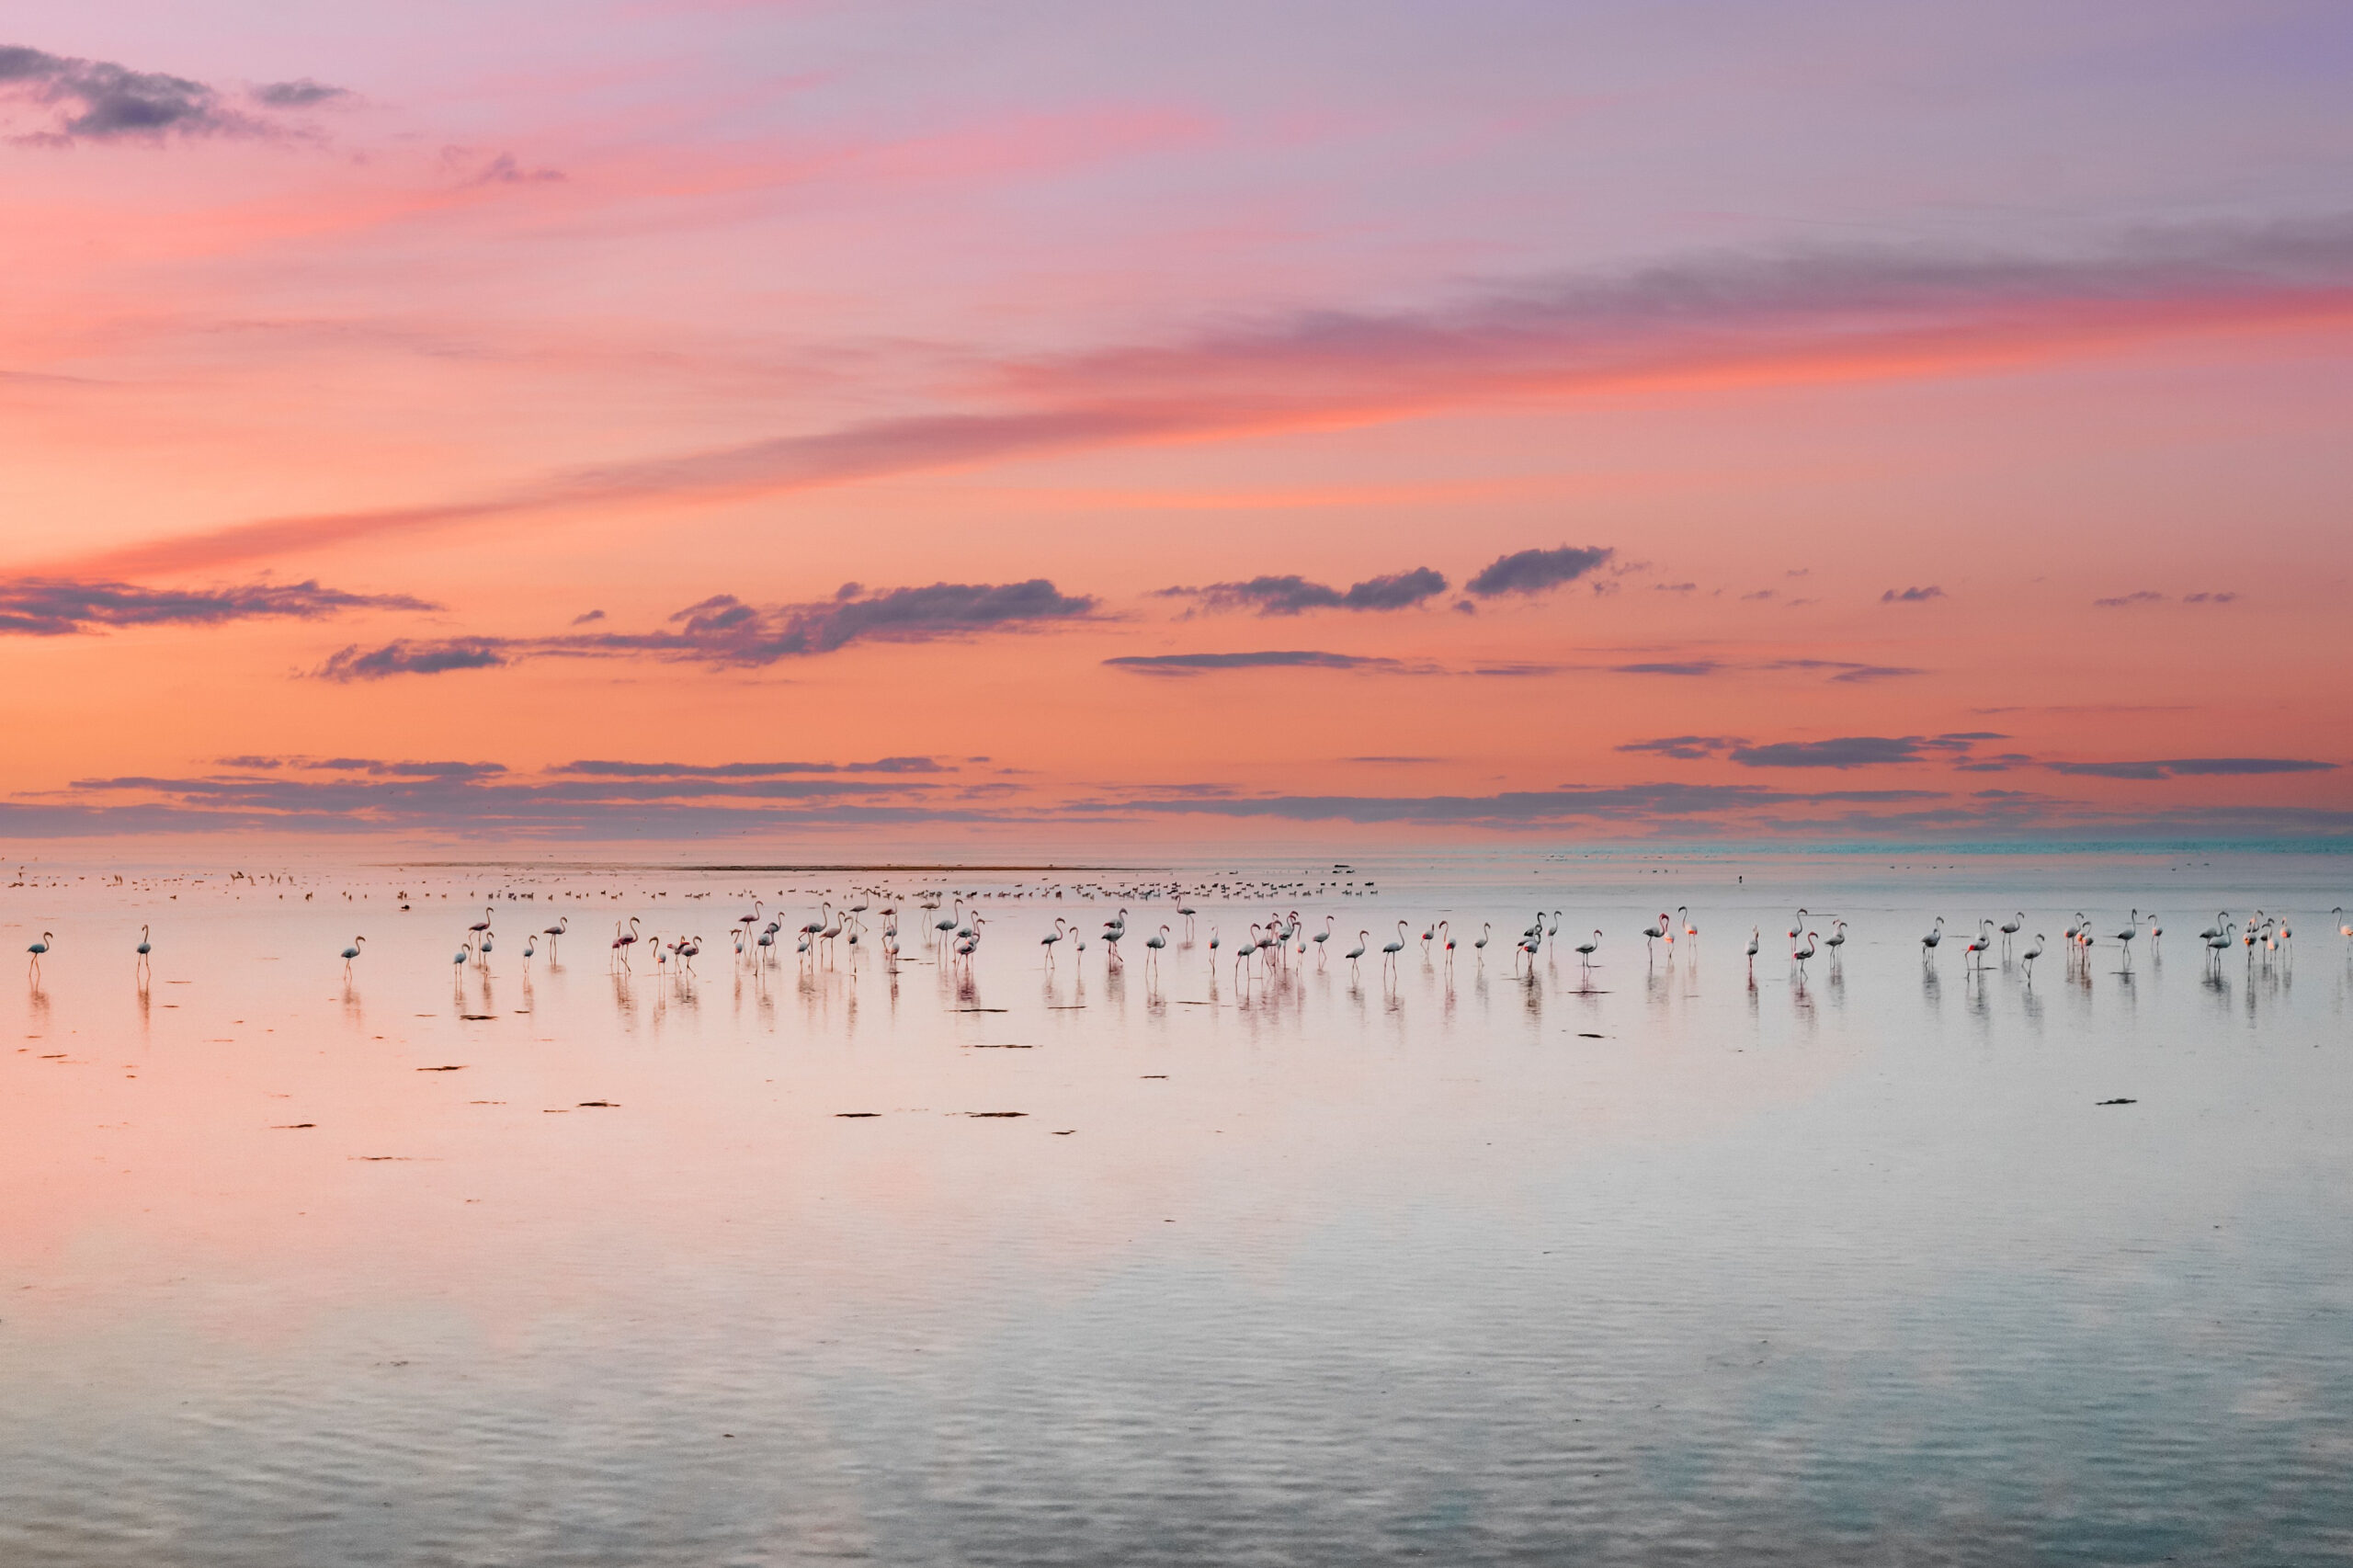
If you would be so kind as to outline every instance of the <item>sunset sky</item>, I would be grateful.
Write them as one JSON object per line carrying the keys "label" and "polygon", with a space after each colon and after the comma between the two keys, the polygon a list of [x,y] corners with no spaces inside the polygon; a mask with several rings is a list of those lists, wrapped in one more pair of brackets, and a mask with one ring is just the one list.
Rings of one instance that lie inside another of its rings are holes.
{"label": "sunset sky", "polygon": [[2313,839],[2353,833],[2353,12],[2340,3],[1185,5],[791,3],[28,4],[0,36],[0,834],[10,842],[205,829],[562,841],[987,832],[1070,842],[1382,833],[1671,842]]}

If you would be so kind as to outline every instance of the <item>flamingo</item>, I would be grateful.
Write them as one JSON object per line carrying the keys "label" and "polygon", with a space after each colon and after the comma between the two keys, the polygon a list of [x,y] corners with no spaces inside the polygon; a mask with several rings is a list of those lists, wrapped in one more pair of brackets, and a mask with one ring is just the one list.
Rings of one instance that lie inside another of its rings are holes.
{"label": "flamingo", "polygon": [[2332,915],[2339,919],[2340,936],[2349,940],[2353,940],[2353,922],[2347,921],[2343,918],[2345,912],[2342,906],[2336,906],[2331,912]]}
{"label": "flamingo", "polygon": [[1198,911],[1188,904],[1180,904],[1176,912],[1186,922],[1186,941],[1192,941],[1194,929],[1193,922]]}
{"label": "flamingo", "polygon": [[1552,914],[1552,923],[1545,928],[1543,935],[1547,937],[1558,937],[1558,924],[1562,912],[1556,909]]}
{"label": "flamingo", "polygon": [[2024,921],[2023,911],[2018,911],[2011,921],[1999,926],[1998,929],[2004,939],[2006,945],[2022,929]]}
{"label": "flamingo", "polygon": [[135,949],[138,961],[136,967],[141,968],[148,967],[152,949],[148,925],[142,925],[141,939]]}
{"label": "flamingo", "polygon": [[490,930],[494,914],[494,905],[485,905],[485,920],[472,925],[468,929],[472,932],[477,934]]}
{"label": "flamingo", "polygon": [[1654,953],[1654,943],[1657,938],[1666,936],[1670,922],[1665,914],[1661,912],[1655,926],[1643,929],[1643,934],[1646,941],[1646,953]]}
{"label": "flamingo", "polygon": [[[1220,939],[1217,928],[1213,925],[1209,943],[1209,949],[1212,958],[1212,968],[1217,960],[1216,956],[1220,948]],[[1080,951],[1084,950],[1083,941],[1080,945]]]}
{"label": "flamingo", "polygon": [[557,924],[545,928],[540,934],[548,936],[550,939],[550,956],[551,964],[555,962],[558,956],[558,939],[568,931],[568,915],[562,916]]}
{"label": "flamingo", "polygon": [[[1317,954],[1320,965],[1324,960],[1327,950],[1325,945],[1332,936],[1336,917],[1327,914],[1326,919],[1327,923],[1324,931],[1313,934],[1313,939],[1317,945]],[[1483,947],[1485,941],[1483,937],[1480,946]]]}
{"label": "flamingo", "polygon": [[1753,977],[1754,968],[1754,961],[1759,950],[1761,937],[1761,927],[1753,926],[1751,938],[1745,949],[1749,971]]}
{"label": "flamingo", "polygon": [[461,968],[472,955],[471,945],[460,947],[453,956],[452,964],[460,967],[452,972],[458,973],[462,983]]}
{"label": "flamingo", "polygon": [[30,956],[28,970],[31,976],[38,978],[40,971],[40,960],[42,955],[49,951],[53,941],[53,933],[44,931],[40,939],[29,945],[27,950]]}
{"label": "flamingo", "polygon": [[1921,938],[1925,960],[1940,943],[1946,922],[1944,917],[1940,915],[1936,918],[1934,928]]}
{"label": "flamingo", "polygon": [[1600,928],[1595,928],[1589,940],[1577,945],[1574,949],[1580,956],[1582,968],[1589,971],[1592,956],[1598,949],[1603,934]]}
{"label": "flamingo", "polygon": [[525,971],[528,976],[531,959],[535,956],[536,947],[536,937],[527,937],[526,946],[522,953]]}
{"label": "flamingo", "polygon": [[349,974],[352,962],[360,954],[361,947],[367,938],[363,936],[356,936],[351,945],[343,949],[340,955],[344,961],[347,978]]}
{"label": "flamingo", "polygon": [[1809,912],[1805,907],[1800,907],[1796,912],[1796,915],[1788,936],[1793,947],[1802,935]]}
{"label": "flamingo", "polygon": [[1055,945],[1065,938],[1065,920],[1056,917],[1053,931],[1040,938],[1040,945],[1045,949],[1048,966],[1051,967],[1054,958]]}
{"label": "flamingo", "polygon": [[616,935],[611,943],[611,952],[618,956],[624,969],[630,968],[630,950],[640,939],[638,928],[640,924],[638,917],[631,917],[626,921],[627,930],[623,931],[620,923],[617,922]]}
{"label": "flamingo", "polygon": [[1154,936],[1146,938],[1147,964],[1156,968],[1156,960],[1159,953],[1166,948],[1170,927],[1165,923]]}
{"label": "flamingo", "polygon": [[1840,950],[1847,940],[1846,930],[1847,923],[1842,918],[1834,920],[1834,931],[1824,944],[1830,949],[1835,968],[1840,959]]}
{"label": "flamingo", "polygon": [[2043,954],[2046,939],[2042,933],[2037,933],[2031,945],[2020,957],[2026,968],[2028,983],[2031,984],[2033,961]]}
{"label": "flamingo", "polygon": [[1800,986],[1803,985],[1806,963],[1817,951],[1817,933],[1810,930],[1806,935],[1806,945],[1802,949],[1792,949],[1791,957],[1798,964],[1801,973]]}
{"label": "flamingo", "polygon": [[1964,952],[1970,967],[1973,970],[1983,968],[1982,955],[1993,945],[1994,937],[1990,929],[1992,923],[1988,918],[1981,918],[1979,933],[1967,944]]}
{"label": "flamingo", "polygon": [[2126,967],[2131,967],[2131,944],[2139,933],[2140,920],[2139,912],[2135,906],[2127,926],[2115,934],[2115,938],[2121,946]]}
{"label": "flamingo", "polygon": [[1482,935],[1474,940],[1474,949],[1483,958],[1483,950],[1491,939],[1492,928],[1492,922],[1483,922]]}
{"label": "flamingo", "polygon": [[2236,927],[2231,923],[2225,921],[2221,927],[2211,932],[2205,938],[2211,960],[2219,964],[2220,956],[2233,945],[2233,937]]}
{"label": "flamingo", "polygon": [[1450,966],[1456,945],[1450,934],[1450,923],[1444,921],[1438,922],[1439,942],[1447,961]]}
{"label": "flamingo", "polygon": [[1396,923],[1398,933],[1397,938],[1383,944],[1384,967],[1394,970],[1396,956],[1404,949],[1407,938],[1408,922],[1401,918]]}
{"label": "flamingo", "polygon": [[1358,961],[1368,951],[1369,931],[1360,931],[1358,944],[1348,950],[1345,956],[1351,965],[1352,973],[1358,971]]}
{"label": "flamingo", "polygon": [[[1684,936],[1696,939],[1698,933],[1696,925],[1689,920],[1688,906],[1678,906],[1677,913],[1677,921],[1682,925]],[[1669,938],[1671,944],[1674,938],[1671,932]]]}

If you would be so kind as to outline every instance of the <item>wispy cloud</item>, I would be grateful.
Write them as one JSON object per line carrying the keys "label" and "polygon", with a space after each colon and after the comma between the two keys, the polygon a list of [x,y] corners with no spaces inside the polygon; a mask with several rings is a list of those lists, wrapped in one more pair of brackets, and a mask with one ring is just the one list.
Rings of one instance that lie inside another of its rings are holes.
{"label": "wispy cloud", "polygon": [[313,580],[292,584],[260,583],[200,589],[151,588],[120,582],[91,582],[46,577],[0,578],[0,634],[58,636],[97,630],[172,625],[215,625],[253,619],[323,619],[347,610],[370,608],[423,611],[438,607],[404,595],[359,595],[325,587]]}
{"label": "wispy cloud", "polygon": [[204,82],[163,73],[137,71],[115,62],[56,55],[31,47],[0,45],[0,100],[12,99],[45,111],[37,128],[17,140],[60,145],[81,142],[160,140],[167,136],[279,137],[288,134],[288,126],[270,118],[271,111],[308,109],[348,96],[346,90],[306,80],[262,85],[246,93],[244,104]]}
{"label": "wispy cloud", "polygon": [[1246,581],[1216,583],[1201,586],[1174,586],[1154,591],[1157,597],[1191,597],[1211,610],[1252,609],[1262,615],[1292,615],[1316,608],[1383,611],[1411,608],[1447,591],[1450,584],[1442,574],[1426,566],[1401,573],[1372,577],[1342,590],[1296,575],[1262,575]]}
{"label": "wispy cloud", "polygon": [[427,505],[268,519],[107,551],[95,567],[113,574],[212,564],[471,521],[652,502],[712,501],[1122,444],[1372,423],[1506,401],[1563,397],[1635,385],[1755,385],[1863,375],[1915,376],[1981,364],[2037,362],[2181,332],[2341,316],[2353,300],[2353,219],[2280,224],[2219,224],[2120,234],[2110,244],[2061,253],[2004,255],[1897,245],[1677,258],[1609,276],[1578,275],[1494,286],[1460,302],[1391,313],[1324,309],[1179,343],[999,363],[962,410],[872,420],[653,460],[576,467],[487,494]]}
{"label": "wispy cloud", "polygon": [[342,682],[501,666],[540,657],[647,657],[748,667],[831,653],[858,641],[920,642],[1085,618],[1095,610],[1095,598],[1063,594],[1043,578],[1005,585],[949,584],[872,591],[847,583],[830,601],[758,608],[728,595],[714,596],[672,614],[664,630],[645,633],[577,632],[538,638],[472,636],[434,640],[400,640],[370,649],[351,645],[334,653],[314,672],[319,677]]}

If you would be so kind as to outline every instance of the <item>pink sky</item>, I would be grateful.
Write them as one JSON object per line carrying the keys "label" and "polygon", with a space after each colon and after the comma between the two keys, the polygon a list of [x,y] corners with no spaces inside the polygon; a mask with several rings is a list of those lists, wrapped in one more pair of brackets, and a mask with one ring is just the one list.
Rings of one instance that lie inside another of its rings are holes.
{"label": "pink sky", "polygon": [[2353,22],[2336,6],[1620,6],[1004,7],[801,5],[69,6],[28,4],[0,40],[0,833],[19,839],[211,827],[604,839],[831,830],[1171,836],[1401,829],[1664,839],[2313,838],[2353,830],[2342,605],[2353,560],[2353,206],[2344,199]]}

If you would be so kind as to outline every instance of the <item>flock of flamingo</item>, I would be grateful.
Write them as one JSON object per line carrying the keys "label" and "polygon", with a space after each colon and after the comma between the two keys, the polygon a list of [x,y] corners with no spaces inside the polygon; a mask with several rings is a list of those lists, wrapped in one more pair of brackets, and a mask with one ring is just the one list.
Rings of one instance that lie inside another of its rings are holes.
{"label": "flock of flamingo", "polygon": [[[1322,931],[1308,931],[1298,910],[1251,924],[1231,950],[1237,983],[1256,966],[1262,971],[1279,970],[1312,952],[1324,963],[1336,932],[1336,916],[1326,915]],[[2258,910],[2241,922],[2225,908],[2198,935],[2211,966],[2239,947],[2251,967],[2292,954],[2292,930],[2287,918]],[[862,949],[872,898],[863,895],[837,912],[830,900],[794,931],[796,955],[803,964],[833,964],[839,942],[847,942],[853,964]],[[608,966],[629,971],[641,945],[652,951],[657,971],[690,975],[704,946],[700,935],[667,940],[642,932],[642,916],[618,921],[608,945]],[[944,916],[938,897],[920,901],[926,943],[945,948],[944,961],[968,973],[988,921],[959,898]],[[2074,915],[2062,936],[2070,970],[2089,964],[2092,949],[2103,939],[2114,944],[2129,970],[2135,941],[2145,935],[2153,950],[2165,934],[2158,915],[2137,909],[2104,939],[2083,913]],[[1418,939],[1424,959],[1452,965],[1460,943],[1449,919],[1432,919],[1415,938],[1408,919],[1399,918],[1394,935],[1376,949],[1385,974],[1394,977],[1400,955]],[[786,926],[756,898],[751,912],[736,917],[731,934],[736,959],[762,970],[774,963]],[[1825,938],[1802,906],[1787,934],[1790,960],[1800,970],[1824,952],[1836,966],[1848,939],[1847,920],[1830,916]],[[1962,948],[1970,970],[1978,971],[1997,945],[2006,956],[2028,923],[2023,910],[2003,922],[1983,916]],[[471,924],[450,960],[460,978],[469,965],[486,971],[495,943],[496,905],[486,905],[483,919]],[[1695,951],[1700,932],[1687,905],[1641,930],[1651,962],[1664,941],[1671,959],[1677,940]],[[1540,912],[1513,940],[1513,972],[1533,964],[1546,943],[1558,937],[1562,911]],[[1039,943],[1050,969],[1064,943],[1082,955],[1089,946],[1078,924],[1059,915]],[[874,912],[881,923],[876,949],[893,973],[901,960],[899,908],[893,902]],[[1122,907],[1102,926],[1098,939],[1112,968],[1121,967],[1130,911]],[[551,962],[570,925],[569,915],[527,936],[520,954],[527,972],[543,937]],[[1165,922],[1143,938],[1146,969],[1155,971],[1175,928]],[[1932,962],[1947,937],[1947,919],[1940,915],[1919,939],[1924,962]],[[2037,931],[2018,957],[2029,984],[2050,939]],[[1367,928],[1339,955],[1356,973],[1361,961],[1375,952]],[[1588,973],[1605,937],[1599,927],[1572,948]],[[45,930],[28,949],[33,979],[57,937]],[[139,973],[148,973],[153,944],[143,924],[134,955]],[[1493,922],[1467,943],[1481,962],[1495,937]],[[1199,912],[1187,902],[1176,909],[1189,947]],[[339,952],[347,976],[368,940],[363,934]],[[1224,939],[1212,925],[1207,946],[1213,967],[1225,960]],[[1751,973],[1762,946],[1761,926],[1753,926],[1745,951]],[[2353,942],[2353,924],[2341,905],[2330,911],[2341,937]]]}

